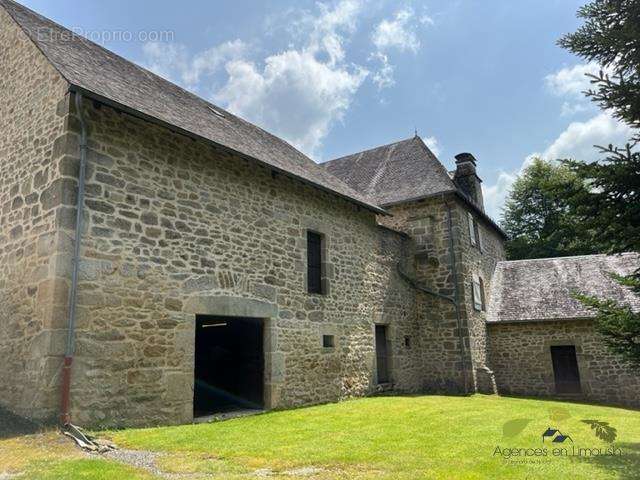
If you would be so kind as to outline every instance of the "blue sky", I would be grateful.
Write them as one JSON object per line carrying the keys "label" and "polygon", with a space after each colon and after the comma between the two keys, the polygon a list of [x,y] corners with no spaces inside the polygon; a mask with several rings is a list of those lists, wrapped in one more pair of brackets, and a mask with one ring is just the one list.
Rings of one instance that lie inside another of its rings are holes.
{"label": "blue sky", "polygon": [[573,157],[590,160],[597,156],[592,144],[624,143],[630,130],[596,108],[580,93],[589,85],[583,73],[598,70],[554,45],[561,34],[577,29],[576,9],[584,2],[570,0],[414,1],[374,0],[278,1],[171,1],[23,0],[24,4],[42,14],[97,41],[109,49],[152,70],[288,140],[318,162],[412,136],[415,128],[448,168],[452,168],[454,155],[467,150],[476,156],[485,191],[487,212],[498,219],[504,196],[520,170],[534,154],[548,158]]}

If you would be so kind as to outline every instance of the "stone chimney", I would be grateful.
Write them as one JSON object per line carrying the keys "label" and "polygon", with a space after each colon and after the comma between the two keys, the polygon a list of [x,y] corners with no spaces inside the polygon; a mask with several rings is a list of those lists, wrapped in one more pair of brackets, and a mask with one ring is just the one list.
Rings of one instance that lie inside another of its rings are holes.
{"label": "stone chimney", "polygon": [[461,153],[455,156],[456,162],[456,169],[454,175],[454,181],[458,188],[463,192],[475,203],[477,207],[484,211],[483,196],[481,186],[482,181],[478,176],[476,172],[476,160],[472,154],[468,153]]}

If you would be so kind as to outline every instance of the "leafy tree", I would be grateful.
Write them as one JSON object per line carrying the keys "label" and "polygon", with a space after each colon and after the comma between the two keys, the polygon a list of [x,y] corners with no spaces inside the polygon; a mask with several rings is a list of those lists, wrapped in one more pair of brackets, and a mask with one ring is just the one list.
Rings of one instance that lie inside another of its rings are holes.
{"label": "leafy tree", "polygon": [[[578,16],[586,21],[576,32],[563,36],[557,43],[585,60],[595,61],[603,67],[599,74],[591,76],[592,88],[584,93],[617,118],[635,128],[640,128],[640,0],[596,0],[578,9]],[[610,252],[640,251],[640,153],[633,149],[640,138],[637,132],[625,147],[599,147],[604,157],[602,161],[591,163],[567,160],[563,163],[579,180],[584,187],[565,191],[570,214],[579,220],[588,232]],[[596,311],[596,328],[602,334],[609,349],[640,368],[640,313],[615,302],[582,295],[575,295],[581,302]],[[640,268],[633,276],[615,279],[620,283],[631,288],[640,296]]]}
{"label": "leafy tree", "polygon": [[584,229],[571,214],[569,203],[564,193],[570,191],[576,195],[581,194],[586,195],[588,191],[576,175],[566,166],[536,158],[524,171],[515,182],[510,191],[504,208],[501,225],[511,239],[506,246],[508,259],[541,258],[598,253],[598,244],[590,241],[590,236],[584,233]]}

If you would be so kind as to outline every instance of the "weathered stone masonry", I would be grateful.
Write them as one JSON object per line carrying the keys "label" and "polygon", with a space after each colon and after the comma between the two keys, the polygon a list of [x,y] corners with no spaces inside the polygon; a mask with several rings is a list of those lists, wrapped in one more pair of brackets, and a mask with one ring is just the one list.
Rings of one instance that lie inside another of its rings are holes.
{"label": "weathered stone masonry", "polygon": [[[60,376],[66,336],[78,183],[80,126],[71,89],[85,88],[84,109],[89,138],[77,309],[76,354],[71,385],[72,421],[88,427],[188,423],[193,417],[195,315],[259,318],[264,325],[265,407],[279,408],[337,400],[387,389],[403,392],[473,392],[554,395],[550,345],[575,345],[586,399],[638,406],[640,383],[638,373],[607,352],[589,320],[576,320],[538,301],[553,293],[556,306],[566,304],[569,293],[548,287],[558,284],[568,288],[566,267],[545,279],[545,265],[530,273],[531,261],[517,263],[520,298],[512,294],[514,262],[504,262],[503,233],[483,212],[481,192],[473,155],[458,155],[458,171],[449,173],[418,137],[334,160],[331,174],[282,141],[210,105],[89,42],[72,39],[57,45],[55,36],[39,44],[32,31],[42,26],[65,31],[12,2],[0,0],[0,357],[0,404],[24,416],[52,421],[60,411]],[[307,234],[308,230],[322,234],[324,294],[307,293]],[[376,378],[375,325],[387,325],[390,381],[381,386]],[[485,305],[500,304],[497,316],[474,308],[472,278],[484,281]],[[426,288],[450,298],[458,291],[459,313],[449,300],[423,292]],[[148,91],[157,93],[174,108],[149,101]],[[511,318],[529,304],[538,316]],[[470,217],[479,230],[479,242],[471,242]],[[323,347],[322,335],[334,336],[334,347]],[[130,90],[133,76],[144,86]]]}
{"label": "weathered stone masonry", "polygon": [[[90,129],[90,167],[87,175],[86,230],[84,234],[78,304],[77,356],[72,392],[74,417],[83,424],[124,422],[145,424],[190,421],[192,413],[194,314],[218,314],[219,297],[251,299],[273,306],[273,316],[266,319],[268,334],[267,365],[268,407],[282,407],[337,399],[370,392],[374,385],[373,322],[390,323],[395,356],[394,383],[401,390],[418,390],[421,362],[404,351],[403,336],[409,335],[419,340],[420,331],[415,314],[414,293],[396,274],[402,236],[376,226],[375,215],[288,178],[271,174],[269,170],[106,107],[88,106],[86,116]],[[306,294],[306,229],[322,232],[327,240],[327,274],[330,286],[327,296]],[[336,334],[336,350],[325,352],[320,341],[323,333]]]}
{"label": "weathered stone masonry", "polygon": [[0,356],[3,362],[0,371],[0,402],[25,415],[51,416],[56,412],[58,391],[55,378],[61,362],[55,355],[61,343],[59,319],[64,316],[66,285],[60,278],[60,265],[52,252],[64,250],[66,244],[60,228],[69,224],[71,218],[65,204],[72,203],[75,192],[59,177],[69,167],[63,152],[72,146],[68,144],[65,91],[68,86],[33,44],[4,11],[0,9],[0,112]]}
{"label": "weathered stone masonry", "polygon": [[[407,233],[415,242],[416,279],[421,284],[444,295],[454,297],[454,292],[448,228],[448,204],[451,210],[453,241],[457,274],[462,326],[464,369],[467,373],[467,391],[483,391],[492,393],[496,390],[491,380],[487,378],[485,312],[478,312],[473,308],[471,279],[473,274],[481,275],[485,281],[485,291],[489,299],[491,280],[497,262],[505,258],[502,238],[476,215],[482,241],[480,246],[471,245],[468,223],[469,205],[451,195],[430,198],[415,202],[409,202],[387,208],[394,216],[378,218],[380,222]],[[430,391],[449,391],[460,392],[464,387],[460,342],[455,308],[452,303],[421,292],[418,297],[418,310],[423,316],[422,328],[426,339],[422,346],[424,369],[424,388]]]}
{"label": "weathered stone masonry", "polygon": [[595,332],[592,320],[561,320],[557,321],[517,323],[489,323],[490,358],[501,393],[516,395],[550,396],[555,395],[554,377],[550,349],[554,345],[575,345],[583,392],[583,397],[593,401],[626,405],[640,408],[640,377],[637,370],[621,361],[619,357],[608,352],[601,337]]}

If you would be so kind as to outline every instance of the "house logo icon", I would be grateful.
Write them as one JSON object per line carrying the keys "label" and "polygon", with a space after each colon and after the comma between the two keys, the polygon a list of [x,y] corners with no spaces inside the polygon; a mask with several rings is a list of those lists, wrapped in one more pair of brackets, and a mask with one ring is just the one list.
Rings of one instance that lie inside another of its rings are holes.
{"label": "house logo icon", "polygon": [[543,444],[547,439],[551,439],[551,443],[563,443],[568,439],[572,444],[573,442],[572,438],[568,435],[564,435],[560,430],[551,428],[550,427],[542,434],[542,438]]}

